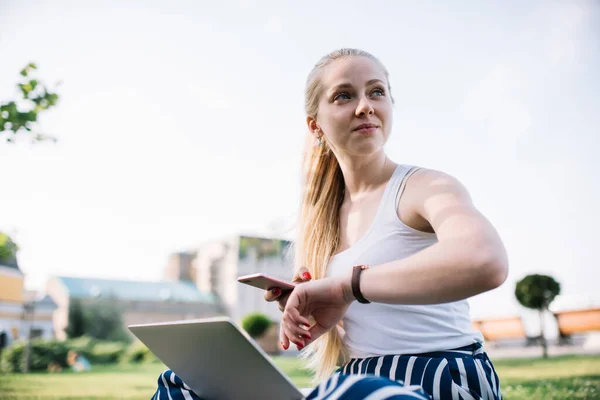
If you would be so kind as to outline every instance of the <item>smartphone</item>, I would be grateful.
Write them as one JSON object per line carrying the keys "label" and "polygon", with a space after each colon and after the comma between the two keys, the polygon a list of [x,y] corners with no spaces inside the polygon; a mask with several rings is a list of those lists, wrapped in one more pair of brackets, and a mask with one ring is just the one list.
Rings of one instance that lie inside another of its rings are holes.
{"label": "smartphone", "polygon": [[247,284],[254,287],[265,290],[270,290],[277,287],[284,291],[292,291],[295,287],[295,283],[290,282],[271,277],[265,274],[261,273],[254,274],[238,277],[238,282],[242,283]]}

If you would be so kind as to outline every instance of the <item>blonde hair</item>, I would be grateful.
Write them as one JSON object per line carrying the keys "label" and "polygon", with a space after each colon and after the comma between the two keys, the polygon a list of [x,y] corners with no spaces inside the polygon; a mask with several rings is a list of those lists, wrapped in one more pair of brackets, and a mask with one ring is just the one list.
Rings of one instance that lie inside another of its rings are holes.
{"label": "blonde hair", "polygon": [[[316,147],[314,137],[308,132],[302,167],[304,189],[302,196],[295,247],[295,264],[297,269],[303,266],[309,269],[313,279],[325,278],[330,259],[340,245],[339,224],[339,210],[344,198],[345,184],[340,166],[325,137],[322,138],[322,145]],[[327,378],[335,369],[338,362],[348,362],[349,355],[336,328],[331,330],[307,347],[304,357],[309,360],[307,367],[315,371],[317,381]],[[321,70],[335,60],[352,57],[366,57],[376,62],[384,71],[388,84],[388,90],[391,94],[387,69],[372,55],[362,50],[345,48],[331,52],[320,59],[308,76],[305,91],[305,114],[317,120],[318,107],[323,88],[320,76]]]}

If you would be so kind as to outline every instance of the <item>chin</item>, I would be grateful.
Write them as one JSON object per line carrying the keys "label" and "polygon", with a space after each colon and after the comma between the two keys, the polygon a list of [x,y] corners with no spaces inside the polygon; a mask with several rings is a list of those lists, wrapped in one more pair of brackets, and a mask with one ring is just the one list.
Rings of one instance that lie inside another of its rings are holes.
{"label": "chin", "polygon": [[348,149],[351,153],[355,154],[370,155],[378,152],[382,150],[386,142],[380,139],[382,138],[373,137],[366,140],[362,140],[358,142],[353,143]]}
{"label": "chin", "polygon": [[347,151],[350,153],[356,155],[361,155],[368,156],[379,152],[383,150],[383,146],[379,145],[364,145],[362,146],[355,146]]}

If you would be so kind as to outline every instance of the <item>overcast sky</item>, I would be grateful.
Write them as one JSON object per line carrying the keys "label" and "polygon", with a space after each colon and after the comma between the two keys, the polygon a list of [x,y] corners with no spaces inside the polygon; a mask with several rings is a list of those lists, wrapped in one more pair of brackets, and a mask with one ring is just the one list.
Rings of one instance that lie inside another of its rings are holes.
{"label": "overcast sky", "polygon": [[19,70],[31,60],[39,65],[38,78],[51,86],[59,80],[60,104],[41,119],[40,130],[60,137],[58,144],[0,144],[0,229],[12,234],[21,248],[19,260],[30,288],[42,288],[51,274],[149,280],[159,279],[169,254],[209,240],[237,233],[274,235],[294,217],[299,199],[299,166],[304,135],[303,88],[306,76],[319,57],[339,47],[358,47],[377,55],[389,69],[396,102],[393,133],[385,149],[394,161],[447,171],[467,185],[476,205],[499,230],[509,252],[511,271],[505,286],[471,300],[474,316],[517,313],[513,292],[515,280],[534,272],[553,274],[562,284],[564,297],[596,302],[600,270],[597,256],[600,195],[598,149],[600,142],[600,8],[597,2],[537,1],[524,2],[352,1],[203,1],[85,2],[0,0],[0,102],[14,97]]}

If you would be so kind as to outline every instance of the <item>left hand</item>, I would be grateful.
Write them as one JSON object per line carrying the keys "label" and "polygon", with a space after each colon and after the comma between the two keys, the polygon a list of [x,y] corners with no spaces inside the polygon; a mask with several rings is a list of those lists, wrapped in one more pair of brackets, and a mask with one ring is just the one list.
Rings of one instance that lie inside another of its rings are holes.
{"label": "left hand", "polygon": [[[354,298],[352,294],[350,283],[350,277],[344,276],[335,276],[304,283],[296,287],[288,299],[282,318],[280,330],[280,338],[283,349],[287,349],[291,340],[300,349],[309,344],[325,333],[334,328],[342,318]],[[312,317],[315,323],[311,326],[308,317]]]}

